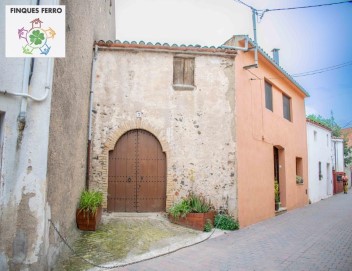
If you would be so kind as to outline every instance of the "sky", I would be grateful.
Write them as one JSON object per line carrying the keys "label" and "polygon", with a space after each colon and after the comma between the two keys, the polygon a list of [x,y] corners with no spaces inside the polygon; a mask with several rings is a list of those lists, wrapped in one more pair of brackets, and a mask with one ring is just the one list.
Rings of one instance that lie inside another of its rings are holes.
{"label": "sky", "polygon": [[[336,122],[342,127],[347,126],[352,126],[352,3],[343,4],[312,8],[266,12],[261,20],[257,24],[257,30],[258,44],[270,55],[273,48],[280,48],[280,65],[291,75],[330,67],[349,62],[350,64],[342,68],[309,76],[295,77],[296,81],[308,91],[310,95],[306,100],[306,113],[320,115],[326,118],[330,117],[332,111]],[[233,35],[246,34],[253,39],[252,14],[251,9],[235,0],[116,0],[116,39],[120,40],[170,43],[209,46],[220,46]],[[243,2],[259,10],[305,6],[341,2],[345,0],[243,0]]]}

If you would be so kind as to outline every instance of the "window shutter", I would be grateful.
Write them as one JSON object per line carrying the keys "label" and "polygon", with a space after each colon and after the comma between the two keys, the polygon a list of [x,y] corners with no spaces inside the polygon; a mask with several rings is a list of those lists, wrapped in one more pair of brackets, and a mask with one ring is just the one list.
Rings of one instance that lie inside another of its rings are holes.
{"label": "window shutter", "polygon": [[174,70],[173,77],[173,83],[176,84],[184,84],[183,76],[184,72],[184,60],[183,58],[179,58],[175,57],[174,59],[174,63],[173,72]]}
{"label": "window shutter", "polygon": [[182,82],[186,85],[194,85],[194,59],[192,58],[187,58],[189,59],[184,59],[184,82]]}

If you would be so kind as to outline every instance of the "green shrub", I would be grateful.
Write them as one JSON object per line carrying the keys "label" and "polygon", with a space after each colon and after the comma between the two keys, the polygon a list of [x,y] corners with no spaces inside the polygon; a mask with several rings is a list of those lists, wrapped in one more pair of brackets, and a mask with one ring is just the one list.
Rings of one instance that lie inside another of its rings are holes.
{"label": "green shrub", "polygon": [[233,219],[231,216],[224,214],[217,214],[215,217],[215,227],[220,229],[223,230],[235,230],[239,229],[239,225],[238,221]]}
{"label": "green shrub", "polygon": [[82,192],[79,203],[79,207],[80,211],[96,213],[97,209],[102,205],[103,200],[103,196],[102,192],[96,191],[90,191],[86,190]]}
{"label": "green shrub", "polygon": [[191,193],[186,200],[188,200],[189,205],[192,213],[205,213],[211,210],[212,207],[210,201],[208,202],[202,197],[196,195],[192,193]]}
{"label": "green shrub", "polygon": [[207,219],[207,221],[205,225],[204,226],[204,231],[206,232],[210,232],[213,228],[213,227],[212,223],[210,219]]}
{"label": "green shrub", "polygon": [[189,213],[191,209],[190,208],[188,201],[183,200],[175,204],[169,209],[169,213],[175,218],[179,218],[180,216],[185,217],[187,213]]}
{"label": "green shrub", "polygon": [[169,213],[175,218],[179,218],[180,216],[184,217],[189,213],[205,213],[211,210],[212,208],[210,201],[206,201],[203,197],[190,193],[187,197],[183,199],[179,202],[174,204],[169,210]]}

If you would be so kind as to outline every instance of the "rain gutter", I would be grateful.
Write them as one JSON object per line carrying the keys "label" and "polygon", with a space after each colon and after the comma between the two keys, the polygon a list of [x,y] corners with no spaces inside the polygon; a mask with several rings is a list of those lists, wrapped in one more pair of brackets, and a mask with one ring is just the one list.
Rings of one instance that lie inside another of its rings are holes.
{"label": "rain gutter", "polygon": [[91,79],[90,93],[89,100],[89,105],[88,126],[88,136],[87,157],[87,163],[86,184],[86,189],[89,189],[89,185],[91,168],[91,151],[92,131],[92,116],[93,110],[94,90],[94,86],[96,74],[96,68],[95,68],[98,55],[98,47],[96,44],[94,47],[94,53],[92,62]]}

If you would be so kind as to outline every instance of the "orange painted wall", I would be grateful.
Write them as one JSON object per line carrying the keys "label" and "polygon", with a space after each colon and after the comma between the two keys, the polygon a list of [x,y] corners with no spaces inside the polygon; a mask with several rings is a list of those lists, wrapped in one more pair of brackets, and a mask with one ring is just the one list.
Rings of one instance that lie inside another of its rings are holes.
{"label": "orange painted wall", "polygon": [[[259,53],[259,68],[254,68],[247,71],[242,67],[253,63],[253,52],[246,53],[239,51],[236,61],[236,123],[238,186],[238,216],[241,228],[265,219],[275,216],[274,191],[274,167],[273,146],[281,146],[280,154],[284,161],[280,161],[280,188],[282,205],[289,210],[306,205],[308,201],[308,195],[306,194],[308,177],[307,168],[306,122],[304,101],[305,95],[280,72],[263,57]],[[265,108],[265,101],[264,78],[273,85],[273,112]],[[291,98],[291,121],[286,120],[283,116],[282,92]],[[296,184],[296,157],[302,158],[304,185]]]}

